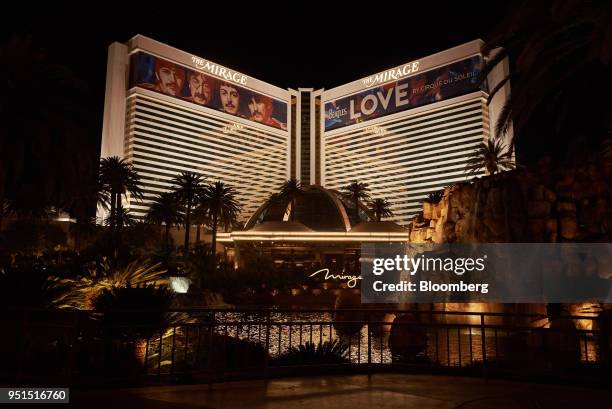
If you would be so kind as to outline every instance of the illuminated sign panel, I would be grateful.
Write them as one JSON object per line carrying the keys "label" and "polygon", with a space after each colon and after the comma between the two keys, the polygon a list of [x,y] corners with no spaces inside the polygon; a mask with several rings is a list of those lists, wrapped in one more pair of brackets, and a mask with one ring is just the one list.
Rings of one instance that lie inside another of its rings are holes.
{"label": "illuminated sign panel", "polygon": [[418,70],[419,66],[418,62],[411,63],[397,69],[387,71],[362,80],[367,89],[356,94],[335,99],[325,102],[325,131],[331,130],[358,123],[468,93],[479,89],[479,75],[481,70],[482,60],[481,56],[475,56],[442,67],[383,84],[381,82],[392,80],[403,74],[405,68],[406,76]]}
{"label": "illuminated sign panel", "polygon": [[216,64],[198,57],[192,56],[191,58],[197,69],[210,72],[210,73],[223,78],[228,81],[232,81],[239,84],[246,85],[247,83],[247,76],[220,66]]}
{"label": "illuminated sign panel", "polygon": [[376,85],[385,83],[392,80],[398,80],[409,75],[418,71],[419,67],[419,61],[415,61],[415,62],[403,65],[402,67],[396,68],[382,72],[373,76],[368,77],[362,80],[363,84],[366,88]]}
{"label": "illuminated sign panel", "polygon": [[[243,75],[205,60],[195,57],[191,58],[198,69],[189,69],[168,60],[142,52],[137,52],[131,56],[130,65],[130,88],[135,86],[154,91],[243,118],[279,129],[287,130],[287,114],[288,108],[286,102],[242,87],[236,84],[246,85],[247,77]],[[207,71],[225,80],[204,73],[201,71]]]}

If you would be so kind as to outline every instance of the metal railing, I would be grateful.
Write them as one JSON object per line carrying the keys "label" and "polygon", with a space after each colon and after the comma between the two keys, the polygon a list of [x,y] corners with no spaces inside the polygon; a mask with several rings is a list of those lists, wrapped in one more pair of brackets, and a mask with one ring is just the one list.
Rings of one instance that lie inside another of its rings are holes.
{"label": "metal railing", "polygon": [[[147,311],[125,311],[121,314],[133,314],[132,318],[113,323],[106,322],[94,311],[15,311],[3,317],[3,326],[12,336],[3,337],[4,346],[0,348],[5,366],[3,377],[21,382],[47,378],[84,382],[109,382],[126,380],[211,381],[249,377],[266,378],[270,376],[328,371],[371,371],[417,369],[426,371],[455,370],[486,376],[499,372],[576,375],[609,367],[610,335],[598,316],[563,316],[549,322],[545,316],[533,314],[399,310],[389,309],[294,310],[286,309],[173,309],[162,325],[141,325],[138,320]],[[394,315],[400,317],[393,322],[388,319]],[[335,347],[337,354],[327,352]]]}

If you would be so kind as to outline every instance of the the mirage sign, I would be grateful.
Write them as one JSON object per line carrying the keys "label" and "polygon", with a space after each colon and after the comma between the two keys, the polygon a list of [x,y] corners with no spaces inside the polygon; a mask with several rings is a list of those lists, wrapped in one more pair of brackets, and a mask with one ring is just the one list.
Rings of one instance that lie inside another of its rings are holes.
{"label": "the mirage sign", "polygon": [[[328,131],[394,113],[475,91],[479,88],[479,76],[481,69],[482,60],[480,56],[476,56],[422,73],[377,86],[371,85],[368,89],[359,93],[325,102],[325,130]],[[387,76],[389,80],[394,80],[394,76]],[[416,70],[411,66],[412,74]]]}

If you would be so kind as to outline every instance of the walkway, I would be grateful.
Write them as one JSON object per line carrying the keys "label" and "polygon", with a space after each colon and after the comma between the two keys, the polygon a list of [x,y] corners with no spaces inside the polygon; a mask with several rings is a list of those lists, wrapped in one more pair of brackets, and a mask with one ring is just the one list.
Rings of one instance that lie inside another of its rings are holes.
{"label": "walkway", "polygon": [[377,374],[372,376],[370,384],[366,375],[296,378],[271,380],[266,386],[262,381],[232,382],[213,385],[211,389],[206,385],[168,386],[139,388],[114,391],[79,393],[74,391],[72,395],[73,407],[93,408],[168,408],[281,409],[292,408],[325,409],[363,409],[367,408],[438,409],[456,408],[467,409],[547,409],[558,408],[608,409],[612,407],[612,390],[577,388],[491,380],[487,382],[481,379],[423,375]]}

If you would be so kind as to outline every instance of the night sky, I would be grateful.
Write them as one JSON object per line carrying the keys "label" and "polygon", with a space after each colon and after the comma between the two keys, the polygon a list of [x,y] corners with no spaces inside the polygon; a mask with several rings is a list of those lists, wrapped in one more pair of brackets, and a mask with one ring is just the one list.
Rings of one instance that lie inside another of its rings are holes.
{"label": "night sky", "polygon": [[194,6],[186,2],[174,2],[159,6],[138,2],[138,6],[113,6],[108,3],[88,7],[42,8],[26,3],[28,9],[13,14],[3,13],[1,29],[2,40],[12,33],[28,34],[48,52],[53,61],[65,64],[86,84],[88,99],[85,103],[92,138],[100,137],[103,110],[107,46],[115,41],[124,42],[136,34],[142,34],[177,48],[213,61],[283,88],[292,87],[331,88],[400,64],[479,38],[486,40],[507,11],[501,5],[469,2],[437,2],[394,10],[390,5],[398,3],[361,5],[349,13],[345,11],[350,6],[329,2],[316,6],[312,3],[299,5],[284,3],[285,12],[271,12],[272,4],[266,6],[264,12],[232,3],[232,10]]}

